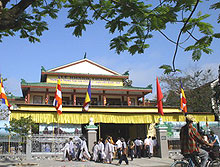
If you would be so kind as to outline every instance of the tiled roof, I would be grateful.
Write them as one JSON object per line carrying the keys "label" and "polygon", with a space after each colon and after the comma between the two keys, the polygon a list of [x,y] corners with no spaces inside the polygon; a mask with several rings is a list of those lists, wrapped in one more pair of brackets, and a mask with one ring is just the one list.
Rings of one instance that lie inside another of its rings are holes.
{"label": "tiled roof", "polygon": [[[115,90],[113,89],[118,90],[139,90],[148,91],[152,91],[152,89],[141,87],[125,86],[103,86],[93,85],[92,88],[99,89],[108,89]],[[24,87],[53,87],[55,88],[57,84],[55,83],[38,82],[36,83],[21,83],[21,86]],[[81,85],[65,84],[61,84],[62,88],[85,88],[85,89],[89,86],[85,85]]]}

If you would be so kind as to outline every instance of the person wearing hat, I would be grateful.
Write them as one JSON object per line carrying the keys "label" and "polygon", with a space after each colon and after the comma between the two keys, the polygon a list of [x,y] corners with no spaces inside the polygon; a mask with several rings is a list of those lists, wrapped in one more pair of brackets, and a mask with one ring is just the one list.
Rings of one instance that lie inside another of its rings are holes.
{"label": "person wearing hat", "polygon": [[[186,125],[183,126],[180,131],[181,152],[183,155],[191,158],[195,165],[196,166],[201,167],[205,167],[208,160],[208,152],[198,147],[198,143],[199,144],[210,146],[212,147],[214,145],[205,141],[201,135],[200,135],[195,127],[193,127],[193,122],[195,122],[195,118],[191,115],[187,115],[186,118]],[[201,164],[199,164],[196,158],[196,156],[199,156],[201,159]]]}

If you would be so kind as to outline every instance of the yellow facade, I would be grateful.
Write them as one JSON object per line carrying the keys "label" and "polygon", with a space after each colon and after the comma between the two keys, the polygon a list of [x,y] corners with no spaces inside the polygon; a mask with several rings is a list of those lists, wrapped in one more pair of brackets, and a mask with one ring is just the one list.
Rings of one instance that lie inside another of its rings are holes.
{"label": "yellow facade", "polygon": [[[179,122],[185,122],[185,117],[178,109],[170,108],[164,108],[164,116],[160,116],[157,112],[157,108],[117,108],[107,107],[109,108],[101,107],[94,107],[90,108],[89,112],[81,112],[81,107],[63,107],[63,114],[58,116],[56,112],[54,107],[48,106],[40,106],[42,107],[34,106],[27,106],[23,105],[25,106],[20,106],[18,110],[14,110],[10,115],[10,119],[18,119],[22,117],[26,117],[31,116],[34,122],[39,123],[45,123],[50,124],[48,123],[77,124],[87,124],[91,116],[94,120],[94,123],[104,123],[127,124],[144,124],[157,123],[160,117],[162,117],[164,122],[170,121]],[[214,121],[215,119],[213,114],[206,114],[208,113],[200,114],[196,114],[195,112],[194,116],[197,122],[202,121]]]}
{"label": "yellow facade", "polygon": [[[78,77],[74,77],[68,76],[62,77],[62,75],[60,79],[61,83],[61,84],[65,84],[82,85],[88,85],[89,79],[91,79],[91,85],[105,86],[123,86],[123,82],[122,79],[112,78],[94,78]],[[47,78],[46,82],[49,83],[57,83],[58,77],[59,76],[48,75]]]}

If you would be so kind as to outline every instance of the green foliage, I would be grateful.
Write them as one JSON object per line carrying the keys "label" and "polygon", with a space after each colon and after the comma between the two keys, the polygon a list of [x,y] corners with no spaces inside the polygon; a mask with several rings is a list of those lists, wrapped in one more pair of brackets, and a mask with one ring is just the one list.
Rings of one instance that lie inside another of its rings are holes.
{"label": "green foliage", "polygon": [[[40,0],[36,1],[32,0],[27,1],[23,0],[13,3],[14,2],[2,1],[4,3],[0,12],[0,42],[2,42],[3,37],[12,36],[19,34],[20,38],[25,38],[32,42],[41,42],[39,38],[45,30],[48,30],[48,25],[44,18],[49,17],[53,19],[57,19],[59,10],[65,7],[68,11],[67,17],[70,21],[64,26],[73,30],[72,34],[77,37],[82,36],[84,31],[86,31],[88,25],[92,25],[95,21],[100,20],[104,21],[105,27],[110,33],[116,35],[110,42],[110,49],[114,49],[118,55],[119,54],[127,50],[131,55],[144,53],[145,49],[149,48],[149,39],[153,37],[153,33],[158,32],[164,36],[170,41],[175,44],[177,49],[180,47],[179,40],[182,34],[188,34],[189,36],[181,45],[184,44],[185,51],[192,51],[192,58],[195,62],[200,59],[203,53],[211,54],[212,50],[209,48],[214,38],[219,38],[219,33],[213,32],[213,26],[205,21],[210,15],[199,12],[196,16],[194,13],[201,2],[202,3],[206,3],[206,1],[192,0],[171,0],[157,1],[153,6],[150,2],[141,0],[103,0],[99,1],[89,0],[60,0],[48,1]],[[162,31],[167,29],[167,25],[180,24],[181,28],[174,31],[179,32],[178,38],[176,42],[168,38]],[[175,68],[174,64],[176,55],[174,53],[172,66],[166,65],[160,67],[166,71],[163,73],[168,73],[179,70]],[[220,3],[218,2],[210,6],[210,10],[215,10],[219,9]],[[197,39],[194,34],[198,35],[201,39]],[[220,15],[217,21],[220,22]],[[193,33],[195,29],[198,33]]]}
{"label": "green foliage", "polygon": [[22,117],[18,120],[13,118],[10,122],[10,127],[8,127],[9,131],[10,132],[14,132],[20,135],[21,136],[27,136],[29,134],[30,130],[33,132],[37,130],[38,127],[37,124],[34,123],[31,117],[32,116],[30,116],[26,118]]}
{"label": "green foliage", "polygon": [[172,72],[178,72],[176,71],[181,72],[181,70],[179,69],[175,69],[175,71],[173,71],[173,68],[169,65],[163,65],[159,67],[159,68],[164,70],[164,74],[170,74]]}
{"label": "green foliage", "polygon": [[[216,9],[214,10],[219,9],[220,9],[220,2],[218,2],[216,3],[212,5],[211,5],[210,9]],[[220,15],[219,13],[218,22],[219,24],[220,22]]]}
{"label": "green foliage", "polygon": [[[40,1],[32,1],[15,4],[13,3],[9,4],[4,8],[2,14],[0,11],[0,42],[2,42],[2,38],[8,36],[14,36],[17,31],[21,39],[22,38],[27,38],[30,42],[34,43],[35,42],[40,42],[39,36],[41,36],[43,31],[48,30],[48,27],[47,22],[43,19],[47,16],[51,17],[52,19],[56,19],[58,11],[62,8],[64,2],[65,3],[67,2],[63,0],[59,0],[53,1],[49,3],[42,0],[38,0]],[[27,9],[28,7],[32,9]]]}

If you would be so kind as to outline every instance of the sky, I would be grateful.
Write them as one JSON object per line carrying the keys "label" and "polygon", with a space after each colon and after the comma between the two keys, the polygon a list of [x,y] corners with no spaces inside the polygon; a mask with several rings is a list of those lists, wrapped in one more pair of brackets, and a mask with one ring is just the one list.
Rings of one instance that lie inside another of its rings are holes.
{"label": "sky", "polygon": [[[20,39],[19,36],[3,38],[3,42],[0,45],[0,55],[1,59],[0,68],[0,73],[3,78],[8,78],[4,85],[9,91],[16,96],[22,96],[20,85],[21,79],[24,79],[28,82],[40,82],[41,66],[44,66],[46,70],[73,62],[83,59],[85,52],[87,53],[87,58],[95,62],[112,70],[122,74],[126,71],[129,71],[129,77],[133,82],[132,86],[145,87],[152,83],[153,86],[153,93],[146,96],[146,98],[151,99],[156,96],[156,77],[163,75],[163,70],[159,69],[160,65],[167,64],[171,65],[172,61],[172,57],[174,53],[175,45],[171,43],[158,33],[153,33],[154,37],[149,42],[150,48],[146,49],[144,54],[136,54],[132,56],[128,52],[124,52],[119,55],[113,50],[109,49],[110,40],[115,36],[111,34],[104,28],[105,22],[103,21],[99,21],[92,26],[88,26],[82,37],[78,38],[72,35],[73,30],[64,28],[65,24],[69,21],[65,16],[67,15],[66,10],[62,10],[57,20],[47,19],[49,26],[49,30],[44,32],[40,38],[41,42],[39,43],[31,43],[26,39]],[[202,58],[197,62],[193,62],[191,58],[191,52],[184,52],[179,48],[176,60],[176,68],[183,70],[190,69],[194,67],[203,68],[201,69],[209,68],[213,69],[213,71],[217,76],[218,68],[220,64],[220,39],[215,39],[211,47],[214,52],[209,55],[203,54]],[[219,32],[220,24],[216,24],[219,11],[205,9],[208,5],[200,5],[196,13],[201,10],[212,15],[212,19],[207,20],[214,25],[214,30]],[[178,31],[177,30],[178,26],[168,26],[166,31],[163,31],[175,41]]]}

